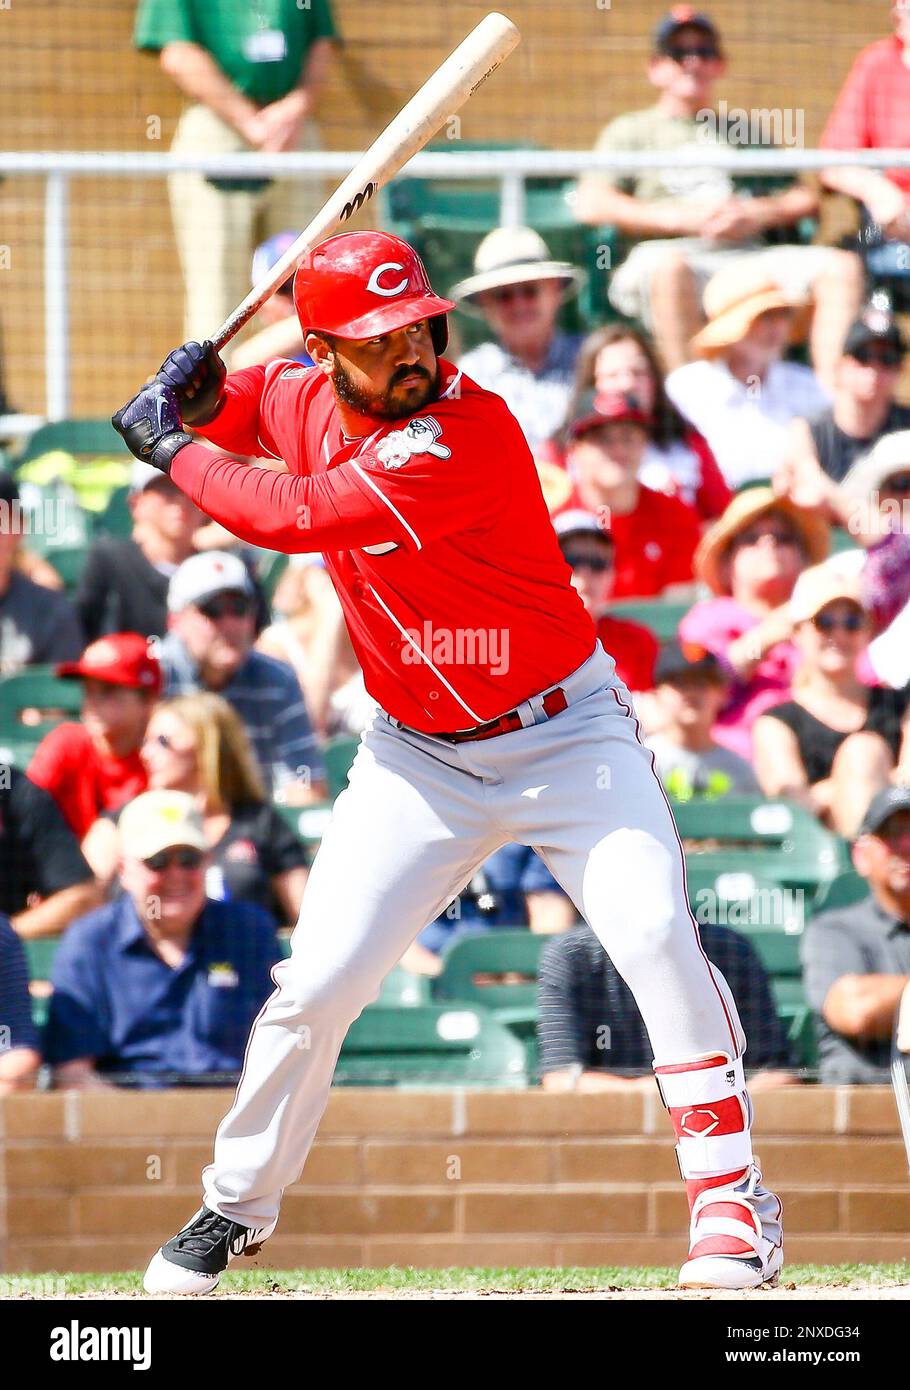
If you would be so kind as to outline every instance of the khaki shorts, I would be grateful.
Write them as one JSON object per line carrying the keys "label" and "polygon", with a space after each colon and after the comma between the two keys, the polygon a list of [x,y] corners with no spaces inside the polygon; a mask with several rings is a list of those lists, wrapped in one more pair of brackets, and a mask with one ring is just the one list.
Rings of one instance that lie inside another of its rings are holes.
{"label": "khaki shorts", "polygon": [[612,276],[608,293],[609,301],[619,313],[643,323],[649,331],[654,327],[651,306],[651,280],[657,266],[668,253],[684,254],[696,279],[700,299],[708,282],[715,273],[739,259],[747,262],[751,273],[764,265],[770,277],[786,289],[802,295],[809,294],[817,278],[827,269],[832,257],[831,248],[810,246],[749,247],[721,245],[696,238],[669,238],[637,243]]}

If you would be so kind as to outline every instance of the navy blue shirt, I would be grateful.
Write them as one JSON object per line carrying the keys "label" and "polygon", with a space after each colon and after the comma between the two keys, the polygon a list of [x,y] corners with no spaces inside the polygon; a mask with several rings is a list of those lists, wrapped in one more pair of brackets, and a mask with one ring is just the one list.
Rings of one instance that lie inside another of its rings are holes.
{"label": "navy blue shirt", "polygon": [[29,977],[22,941],[11,925],[7,917],[0,915],[0,1051],[16,1048],[27,1048],[39,1050],[38,1036],[32,1020],[28,983]]}
{"label": "navy blue shirt", "polygon": [[124,1083],[145,1086],[176,1084],[196,1076],[209,1085],[234,1079],[240,1069],[251,1024],[273,988],[269,971],[282,958],[273,919],[259,907],[238,902],[205,902],[181,966],[172,969],[154,952],[130,896],[125,895],[78,920],[67,930],[55,958],[52,973],[53,992],[45,1042],[45,1058],[54,1065],[80,1058],[93,1058],[99,1073],[124,1074]]}

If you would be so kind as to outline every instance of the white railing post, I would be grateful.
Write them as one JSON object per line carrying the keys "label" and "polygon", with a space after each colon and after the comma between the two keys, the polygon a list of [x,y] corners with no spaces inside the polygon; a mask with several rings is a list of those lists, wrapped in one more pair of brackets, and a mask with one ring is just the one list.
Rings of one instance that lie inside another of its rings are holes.
{"label": "white railing post", "polygon": [[516,227],[524,224],[526,199],[525,178],[522,170],[515,169],[502,174],[500,197],[500,225],[506,227]]}
{"label": "white railing post", "polygon": [[47,416],[50,421],[66,418],[69,413],[70,388],[68,274],[67,244],[68,240],[68,175],[60,170],[48,172],[45,191],[44,312]]}

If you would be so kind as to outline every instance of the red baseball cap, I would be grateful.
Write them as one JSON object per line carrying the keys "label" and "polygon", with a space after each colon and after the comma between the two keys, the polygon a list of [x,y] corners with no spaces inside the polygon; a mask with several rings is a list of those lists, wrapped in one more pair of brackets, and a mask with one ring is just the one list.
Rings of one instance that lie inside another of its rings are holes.
{"label": "red baseball cap", "polygon": [[628,422],[637,424],[647,431],[651,431],[653,419],[643,408],[635,396],[627,393],[614,392],[597,394],[590,393],[580,401],[578,412],[569,424],[568,433],[571,438],[577,438],[588,431],[608,423]]}
{"label": "red baseball cap", "polygon": [[162,680],[159,660],[150,654],[148,639],[138,633],[126,632],[103,636],[87,647],[78,661],[62,663],[56,667],[57,675],[63,677],[89,678],[115,685],[136,689],[145,689],[156,695],[160,692]]}

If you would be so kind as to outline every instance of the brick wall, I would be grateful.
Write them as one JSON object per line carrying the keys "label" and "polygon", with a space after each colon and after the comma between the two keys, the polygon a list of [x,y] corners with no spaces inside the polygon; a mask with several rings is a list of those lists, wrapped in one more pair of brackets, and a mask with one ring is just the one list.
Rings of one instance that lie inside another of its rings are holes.
{"label": "brick wall", "polygon": [[[403,1093],[354,1089],[334,1092],[303,1180],[286,1193],[281,1225],[258,1262],[278,1267],[354,1266],[675,1264],[684,1253],[685,1207],[664,1113],[656,1096],[556,1096],[539,1093]],[[224,1091],[199,1093],[30,1095],[0,1101],[0,1269],[7,1273],[130,1269],[144,1266],[150,1251],[191,1215],[198,1201],[200,1169],[210,1156],[212,1134],[228,1100]],[[785,1200],[789,1260],[841,1262],[906,1258],[910,1249],[910,1186],[891,1093],[887,1088],[839,1089],[797,1087],[757,1097],[756,1147],[768,1179]]]}

